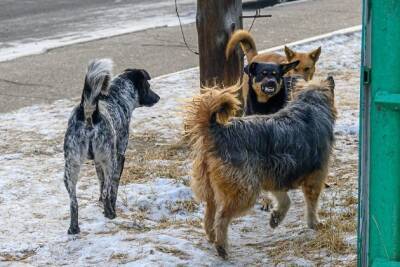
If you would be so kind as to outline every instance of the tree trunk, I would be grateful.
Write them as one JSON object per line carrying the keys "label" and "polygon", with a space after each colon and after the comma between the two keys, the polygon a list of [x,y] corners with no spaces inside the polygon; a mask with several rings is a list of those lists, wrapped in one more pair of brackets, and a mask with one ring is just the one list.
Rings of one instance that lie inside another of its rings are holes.
{"label": "tree trunk", "polygon": [[196,22],[198,34],[200,74],[200,83],[202,87],[208,87],[216,85],[220,86],[222,85],[227,86],[235,84],[241,79],[243,64],[243,57],[239,48],[227,61],[225,57],[225,47],[233,31],[242,28],[242,22],[240,17],[242,13],[242,9],[241,0],[197,0],[197,13]]}

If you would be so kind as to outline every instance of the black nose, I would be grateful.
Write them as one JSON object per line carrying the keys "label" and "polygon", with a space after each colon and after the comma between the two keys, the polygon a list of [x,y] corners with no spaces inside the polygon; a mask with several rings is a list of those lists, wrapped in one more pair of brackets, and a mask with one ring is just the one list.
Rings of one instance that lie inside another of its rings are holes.
{"label": "black nose", "polygon": [[155,104],[160,100],[160,96],[156,95],[154,100],[154,104]]}
{"label": "black nose", "polygon": [[153,93],[150,98],[148,102],[145,105],[149,107],[150,107],[156,104],[160,99],[160,98],[157,94]]}
{"label": "black nose", "polygon": [[269,81],[266,83],[266,87],[271,88],[275,88],[276,86],[276,82],[274,81]]}

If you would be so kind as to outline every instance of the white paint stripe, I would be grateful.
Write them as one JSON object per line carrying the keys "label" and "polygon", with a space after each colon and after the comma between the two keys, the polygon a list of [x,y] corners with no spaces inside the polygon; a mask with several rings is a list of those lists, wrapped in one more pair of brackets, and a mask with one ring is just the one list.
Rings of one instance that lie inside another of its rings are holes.
{"label": "white paint stripe", "polygon": [[[277,46],[259,51],[259,53],[272,52],[274,52],[283,49],[284,46],[293,46],[303,44],[320,40],[330,38],[337,35],[348,34],[360,31],[362,27],[361,28],[361,24],[356,26],[350,27],[339,30],[316,36],[289,43],[288,43],[284,45]],[[161,79],[178,74],[179,74],[199,69],[199,67],[193,67],[191,68],[182,70],[175,72],[162,75],[155,78],[153,79],[156,80]]]}
{"label": "white paint stripe", "polygon": [[[50,36],[49,39],[39,40],[33,42],[23,43],[16,42],[7,44],[13,44],[9,47],[0,49],[0,62],[4,62],[27,56],[42,54],[52,49],[65,47],[71,45],[85,43],[119,36],[145,30],[163,27],[171,27],[178,26],[179,24],[175,15],[168,15],[170,16],[165,16],[156,23],[153,22],[154,18],[143,20],[140,22],[126,22],[126,24],[117,28],[108,28],[100,30],[94,30],[90,32],[84,32],[70,33],[70,35],[59,37]],[[193,23],[195,20],[189,17],[184,18],[180,17],[183,25]]]}
{"label": "white paint stripe", "polygon": [[323,39],[325,39],[338,35],[348,34],[356,32],[361,30],[361,25],[357,25],[357,26],[350,27],[339,30],[324,34],[304,39],[283,45],[277,46],[267,49],[259,51],[259,53],[274,52],[283,49],[285,45],[288,46],[293,46],[316,41]]}

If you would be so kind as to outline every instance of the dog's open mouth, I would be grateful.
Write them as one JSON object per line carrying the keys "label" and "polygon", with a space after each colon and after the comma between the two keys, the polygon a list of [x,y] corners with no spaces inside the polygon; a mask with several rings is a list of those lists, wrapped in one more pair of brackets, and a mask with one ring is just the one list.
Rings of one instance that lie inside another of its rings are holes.
{"label": "dog's open mouth", "polygon": [[264,86],[261,87],[262,91],[266,94],[269,94],[270,95],[275,93],[275,87],[272,87],[264,85]]}

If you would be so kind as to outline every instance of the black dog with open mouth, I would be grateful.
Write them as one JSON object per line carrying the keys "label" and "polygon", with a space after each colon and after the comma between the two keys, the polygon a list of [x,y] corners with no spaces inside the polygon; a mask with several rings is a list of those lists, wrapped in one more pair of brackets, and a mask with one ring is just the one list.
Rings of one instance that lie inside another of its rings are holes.
{"label": "black dog with open mouth", "polygon": [[287,64],[279,64],[272,62],[263,63],[259,62],[253,62],[245,67],[244,71],[249,77],[249,89],[245,112],[244,110],[245,115],[262,114],[269,114],[274,113],[283,108],[288,100],[288,90],[291,79],[290,77],[282,77],[288,72],[296,67],[299,63],[299,61],[295,61]]}

